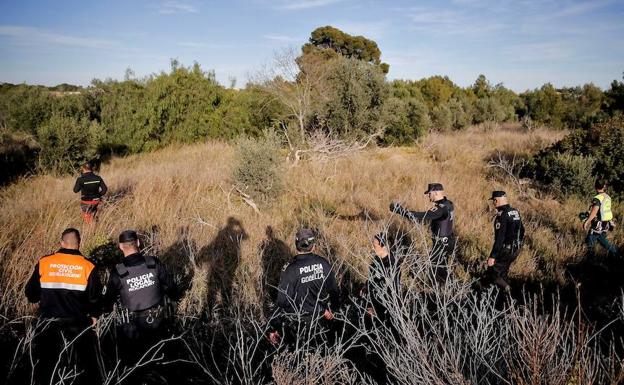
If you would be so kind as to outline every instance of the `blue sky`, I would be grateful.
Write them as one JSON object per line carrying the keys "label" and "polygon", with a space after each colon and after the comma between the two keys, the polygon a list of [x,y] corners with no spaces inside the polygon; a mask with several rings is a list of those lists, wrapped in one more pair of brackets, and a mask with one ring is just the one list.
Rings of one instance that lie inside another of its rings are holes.
{"label": "blue sky", "polygon": [[332,25],[352,34],[360,34],[376,40],[382,52],[382,60],[390,64],[389,78],[417,79],[438,74],[447,75],[462,87],[471,84],[481,72],[493,83],[502,83],[517,91],[539,87],[547,81],[559,86],[570,86],[590,82],[607,89],[612,80],[621,78],[624,71],[624,0],[498,0],[401,1],[343,0],[254,0],[208,1],[192,0],[60,1],[0,0],[0,82],[54,85],[62,82],[86,85],[94,78],[123,78],[126,68],[131,68],[138,77],[168,69],[171,57],[189,65],[196,61],[205,69],[215,69],[218,81],[227,86],[233,77],[241,87],[252,73],[271,61],[275,52],[287,47],[300,47],[317,26]]}

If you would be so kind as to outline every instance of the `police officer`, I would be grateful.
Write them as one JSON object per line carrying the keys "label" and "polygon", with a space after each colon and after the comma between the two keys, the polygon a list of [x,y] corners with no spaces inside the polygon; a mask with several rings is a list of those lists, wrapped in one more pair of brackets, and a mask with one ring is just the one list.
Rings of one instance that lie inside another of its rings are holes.
{"label": "police officer", "polygon": [[441,282],[445,281],[448,274],[446,267],[449,257],[454,251],[456,242],[453,230],[454,216],[454,206],[452,201],[448,200],[444,193],[443,185],[439,183],[430,183],[424,194],[428,195],[429,199],[433,204],[433,207],[424,212],[410,211],[398,204],[393,202],[390,206],[390,210],[403,216],[415,223],[419,223],[423,221],[429,221],[430,223],[433,245],[430,256],[431,259],[434,264],[435,276],[437,282]]}
{"label": "police officer", "polygon": [[[282,321],[287,325],[289,320],[296,319],[304,324],[298,326],[298,332],[308,332],[313,323],[319,319],[332,320],[334,316],[333,311],[339,307],[339,290],[332,267],[326,259],[314,253],[315,235],[311,229],[301,229],[296,234],[295,243],[297,254],[292,261],[287,264],[282,271],[278,287],[277,305],[282,314]],[[279,330],[273,330],[269,336],[272,343],[277,343],[281,337]],[[294,331],[286,325],[283,325],[289,333]]]}
{"label": "police officer", "polygon": [[[155,257],[142,254],[139,249],[139,239],[137,233],[132,230],[126,230],[119,235],[119,247],[123,253],[124,257],[121,263],[117,264],[111,272],[106,288],[104,302],[106,308],[110,309],[117,300],[119,305],[119,320],[124,337],[123,343],[129,344],[129,349],[121,349],[135,352],[139,356],[160,339],[163,331],[165,314],[165,296],[176,297],[176,288],[164,265]],[[128,359],[136,358],[129,354]]]}
{"label": "police officer", "polygon": [[511,264],[517,257],[520,252],[523,242],[525,230],[519,212],[509,204],[505,191],[493,191],[490,199],[498,212],[494,219],[494,243],[489,257],[487,261],[488,268],[486,275],[490,283],[495,283],[505,291],[509,291],[510,287],[507,281],[508,273]]}
{"label": "police officer", "polygon": [[37,368],[37,376],[42,383],[55,383],[59,380],[53,378],[53,370],[66,341],[76,340],[69,349],[71,359],[86,372],[78,378],[78,383],[99,383],[101,379],[95,346],[95,333],[92,328],[101,312],[99,306],[102,288],[95,266],[80,254],[80,232],[73,228],[68,228],[62,232],[60,243],[61,248],[54,253],[40,258],[25,288],[25,293],[29,302],[39,304],[38,317],[49,325],[44,325],[34,344],[40,353],[40,364]]}
{"label": "police officer", "polygon": [[105,195],[108,189],[103,179],[99,176],[94,174],[93,170],[94,166],[92,162],[87,162],[83,165],[81,176],[77,178],[73,189],[74,193],[81,192],[81,205],[80,205],[83,217],[84,223],[92,223],[97,213],[97,209],[103,195]]}
{"label": "police officer", "polygon": [[373,238],[372,244],[374,253],[373,259],[369,267],[369,272],[367,284],[360,293],[361,296],[369,295],[370,305],[366,308],[369,315],[378,317],[382,321],[386,320],[388,316],[386,305],[400,289],[400,268],[402,260],[398,259],[391,253],[389,248],[386,234],[382,233],[378,233]]}
{"label": "police officer", "polygon": [[589,210],[589,217],[583,222],[583,229],[587,232],[586,243],[588,250],[588,256],[594,257],[594,249],[596,242],[600,243],[607,251],[611,255],[616,256],[620,255],[617,249],[607,240],[607,232],[611,230],[614,226],[613,219],[613,214],[611,210],[611,198],[606,192],[607,182],[602,179],[597,179],[595,183],[596,194],[593,198]]}

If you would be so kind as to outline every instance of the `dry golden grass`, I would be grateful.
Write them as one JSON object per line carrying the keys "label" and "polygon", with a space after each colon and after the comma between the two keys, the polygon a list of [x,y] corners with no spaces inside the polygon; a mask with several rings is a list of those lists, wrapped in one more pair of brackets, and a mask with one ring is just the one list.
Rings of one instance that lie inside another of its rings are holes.
{"label": "dry golden grass", "polygon": [[[493,189],[504,189],[510,194],[512,204],[519,208],[527,221],[528,245],[512,269],[512,275],[525,278],[559,277],[558,269],[566,261],[576,258],[582,251],[583,238],[576,215],[585,208],[585,202],[575,199],[558,202],[541,192],[529,190],[521,200],[513,184],[505,178],[488,178],[487,159],[497,151],[521,155],[530,153],[559,139],[563,133],[543,130],[526,133],[510,128],[487,133],[473,128],[463,132],[429,136],[415,147],[371,149],[334,162],[302,164],[286,171],[284,192],[278,199],[263,206],[258,215],[232,191],[230,177],[234,164],[234,149],[226,143],[211,143],[169,148],[154,153],[115,159],[100,170],[110,188],[109,201],[101,206],[98,223],[87,228],[81,222],[77,195],[72,193],[73,177],[38,176],[13,185],[0,192],[0,281],[2,296],[0,306],[4,313],[24,314],[30,311],[21,292],[37,258],[56,249],[59,234],[66,227],[73,226],[83,230],[83,250],[91,250],[125,229],[132,228],[151,235],[149,247],[157,254],[165,253],[168,265],[181,267],[175,271],[194,270],[193,287],[182,302],[182,313],[193,315],[201,311],[215,283],[228,274],[234,274],[233,292],[244,304],[259,305],[262,295],[262,245],[266,244],[268,226],[273,229],[273,236],[291,246],[295,231],[302,224],[318,228],[322,234],[321,254],[332,253],[330,259],[350,266],[354,272],[365,274],[369,256],[369,238],[391,219],[387,204],[398,199],[411,209],[424,209],[430,205],[422,193],[428,182],[439,181],[445,185],[449,198],[455,202],[461,259],[472,262],[483,261],[491,245],[493,217],[486,200]],[[240,252],[219,263],[219,239],[224,235],[240,237],[226,242],[224,248],[240,242]],[[415,229],[419,237],[426,239],[426,230]],[[622,241],[622,230],[615,233],[616,241]],[[545,264],[549,270],[537,269]]]}

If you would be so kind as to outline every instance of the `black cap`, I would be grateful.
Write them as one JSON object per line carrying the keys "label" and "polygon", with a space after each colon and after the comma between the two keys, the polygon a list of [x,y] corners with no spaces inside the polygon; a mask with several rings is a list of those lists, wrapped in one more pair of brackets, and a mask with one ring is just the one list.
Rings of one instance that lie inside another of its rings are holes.
{"label": "black cap", "polygon": [[138,235],[135,231],[131,230],[126,230],[119,234],[119,243],[125,243],[134,242],[138,240]]}
{"label": "black cap", "polygon": [[488,200],[492,200],[496,198],[506,197],[506,195],[505,191],[493,191],[492,194],[491,198]]}
{"label": "black cap", "polygon": [[424,192],[424,194],[427,194],[433,191],[443,191],[444,189],[443,185],[439,183],[429,183],[428,186],[427,191]]}
{"label": "black cap", "polygon": [[305,228],[303,228],[298,231],[295,238],[296,245],[299,246],[306,248],[310,246],[314,243],[315,239],[315,237],[314,233],[311,229]]}

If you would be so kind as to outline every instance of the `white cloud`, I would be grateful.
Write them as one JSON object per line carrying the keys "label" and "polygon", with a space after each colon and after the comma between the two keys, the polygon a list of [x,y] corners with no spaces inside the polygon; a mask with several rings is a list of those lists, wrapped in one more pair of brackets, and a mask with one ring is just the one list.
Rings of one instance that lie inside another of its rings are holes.
{"label": "white cloud", "polygon": [[408,15],[409,19],[414,23],[411,26],[412,29],[436,35],[487,35],[504,29],[508,26],[500,20],[490,19],[481,15],[472,15],[452,10],[437,10],[429,8],[416,7],[411,9]]}
{"label": "white cloud", "polygon": [[197,8],[193,5],[187,2],[173,0],[169,0],[159,4],[157,9],[159,14],[169,14],[192,13],[196,13],[198,12]]}
{"label": "white cloud", "polygon": [[12,43],[20,45],[44,45],[67,46],[86,48],[105,48],[114,46],[115,42],[108,40],[84,37],[80,37],[56,33],[38,28],[19,26],[9,26],[5,25],[0,27],[0,37],[7,37]]}
{"label": "white cloud", "polygon": [[277,34],[267,34],[262,37],[268,40],[276,41],[281,42],[300,42],[306,39],[302,38]]}
{"label": "white cloud", "polygon": [[290,10],[300,10],[312,8],[321,7],[333,4],[343,0],[293,0],[295,1],[289,0],[285,0],[280,2],[280,4],[276,6],[277,9]]}

